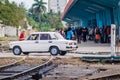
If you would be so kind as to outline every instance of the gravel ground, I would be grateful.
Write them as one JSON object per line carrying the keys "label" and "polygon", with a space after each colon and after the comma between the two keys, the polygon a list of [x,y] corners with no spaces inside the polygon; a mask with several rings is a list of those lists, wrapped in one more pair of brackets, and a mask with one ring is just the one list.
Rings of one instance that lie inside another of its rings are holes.
{"label": "gravel ground", "polygon": [[6,65],[14,62],[20,59],[18,58],[0,58],[0,66]]}
{"label": "gravel ground", "polygon": [[[102,72],[106,70],[113,69],[119,69],[120,65],[119,63],[115,64],[111,63],[95,62],[85,62],[83,61],[79,58],[63,58],[55,57],[57,58],[53,59],[54,63],[57,63],[58,65],[58,67],[56,69],[52,70],[44,75],[43,79],[41,80],[87,80],[87,76],[88,77],[97,73]],[[119,80],[120,78],[114,79],[116,78],[112,78],[111,80]],[[109,79],[105,79],[105,80],[109,80]]]}
{"label": "gravel ground", "polygon": [[90,75],[94,74],[98,72],[98,68],[88,66],[90,65],[94,65],[94,63],[90,64],[92,63],[88,63],[84,62],[79,58],[61,58],[55,57],[57,58],[53,59],[54,63],[58,64],[58,67],[56,69],[52,70],[44,75],[44,78],[41,80],[80,80],[81,79],[82,80],[84,77],[84,79]]}
{"label": "gravel ground", "polygon": [[[25,57],[25,63],[31,65],[29,66],[37,65],[41,64],[47,61],[49,59],[43,58],[31,58],[27,57],[26,59]],[[6,65],[12,63],[21,59],[23,58],[0,58],[0,66]]]}
{"label": "gravel ground", "polygon": [[[43,79],[41,80],[86,80],[84,79],[92,75],[100,72],[99,69],[116,69],[118,68],[119,70],[120,64],[106,63],[94,62],[90,63],[92,62],[85,62],[83,61],[79,58],[73,58],[75,57],[68,58],[62,57],[64,58],[54,57],[54,59],[52,61],[57,64],[58,64],[58,67],[53,70],[52,70],[47,73],[43,75]],[[47,58],[42,58],[38,57],[34,58],[26,57],[26,61],[25,59],[26,64],[29,64],[31,66],[41,64],[44,62],[45,62],[49,59]],[[0,58],[0,66],[8,64],[13,62],[17,60],[20,60],[20,58]],[[115,79],[110,79],[113,80]],[[119,78],[117,79],[119,80]],[[109,80],[108,78],[107,80]]]}

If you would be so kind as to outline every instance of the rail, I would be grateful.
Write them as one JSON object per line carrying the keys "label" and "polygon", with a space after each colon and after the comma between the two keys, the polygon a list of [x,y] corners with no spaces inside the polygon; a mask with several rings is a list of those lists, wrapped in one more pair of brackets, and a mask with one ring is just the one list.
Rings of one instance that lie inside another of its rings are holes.
{"label": "rail", "polygon": [[[0,80],[11,80],[16,79],[22,76],[29,75],[27,74],[31,75],[31,79],[33,74],[34,76],[37,72],[39,74],[44,73],[52,69],[58,65],[52,63],[52,61],[53,57],[51,56],[48,61],[47,61],[42,64],[32,67],[28,67],[27,69],[24,62],[22,63],[20,62],[25,60],[24,59],[14,63],[4,66],[0,68],[1,72],[0,70],[0,77],[1,75]],[[18,69],[21,67],[23,68],[21,70]],[[39,70],[43,70],[44,71],[39,71]],[[24,67],[26,68],[24,68],[22,67],[25,66]],[[16,68],[17,66],[17,70]],[[48,69],[45,69],[46,68]]]}

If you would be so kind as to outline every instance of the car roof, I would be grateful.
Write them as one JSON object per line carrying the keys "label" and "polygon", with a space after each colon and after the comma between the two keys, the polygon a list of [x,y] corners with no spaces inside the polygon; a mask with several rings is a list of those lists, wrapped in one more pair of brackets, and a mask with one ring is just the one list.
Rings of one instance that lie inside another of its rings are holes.
{"label": "car roof", "polygon": [[41,33],[45,34],[43,33],[53,34],[57,32],[33,32],[30,34],[43,34]]}

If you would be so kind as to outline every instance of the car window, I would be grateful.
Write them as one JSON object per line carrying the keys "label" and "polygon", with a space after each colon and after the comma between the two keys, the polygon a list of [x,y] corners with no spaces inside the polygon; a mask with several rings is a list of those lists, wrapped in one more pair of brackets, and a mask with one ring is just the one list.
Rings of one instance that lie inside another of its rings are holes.
{"label": "car window", "polygon": [[65,39],[61,34],[56,32],[55,34],[54,34],[57,39]]}
{"label": "car window", "polygon": [[50,35],[52,40],[57,40],[56,36],[53,34],[51,35]]}
{"label": "car window", "polygon": [[39,35],[40,34],[31,34],[28,38],[27,40],[38,40],[39,38],[38,39]]}
{"label": "car window", "polygon": [[51,36],[48,34],[40,34],[40,40],[51,40]]}

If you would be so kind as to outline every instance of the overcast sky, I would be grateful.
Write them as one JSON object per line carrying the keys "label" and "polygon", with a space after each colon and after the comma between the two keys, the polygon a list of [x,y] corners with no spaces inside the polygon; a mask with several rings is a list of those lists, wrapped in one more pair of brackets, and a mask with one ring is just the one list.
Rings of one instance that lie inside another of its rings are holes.
{"label": "overcast sky", "polygon": [[[34,0],[9,0],[11,3],[13,1],[19,4],[19,3],[23,2],[24,3],[26,8],[29,9],[32,5],[34,2]],[[49,0],[44,0],[42,1],[47,2]]]}

